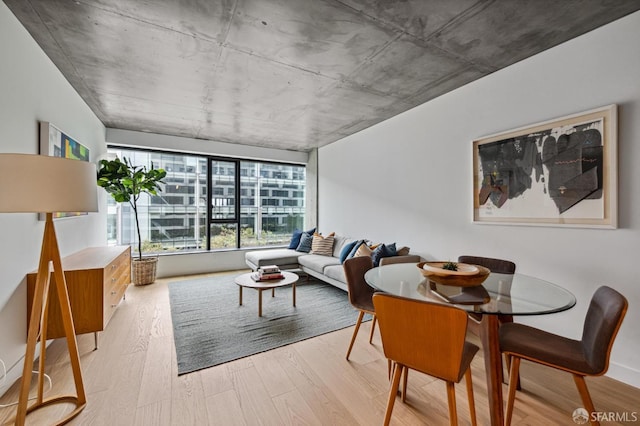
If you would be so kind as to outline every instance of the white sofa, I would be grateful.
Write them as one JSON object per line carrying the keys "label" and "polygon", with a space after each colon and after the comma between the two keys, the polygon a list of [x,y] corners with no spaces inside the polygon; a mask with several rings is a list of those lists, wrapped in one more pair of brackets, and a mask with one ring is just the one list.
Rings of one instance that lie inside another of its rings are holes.
{"label": "white sofa", "polygon": [[[250,251],[245,254],[245,262],[254,271],[263,266],[270,265],[276,265],[281,269],[298,269],[321,280],[347,291],[346,279],[340,257],[341,252],[345,245],[355,240],[354,238],[334,236],[333,256],[328,256],[299,252],[293,249],[265,249]],[[409,255],[381,258],[380,265],[403,262],[409,263],[413,262],[417,263],[421,261],[420,255]]]}

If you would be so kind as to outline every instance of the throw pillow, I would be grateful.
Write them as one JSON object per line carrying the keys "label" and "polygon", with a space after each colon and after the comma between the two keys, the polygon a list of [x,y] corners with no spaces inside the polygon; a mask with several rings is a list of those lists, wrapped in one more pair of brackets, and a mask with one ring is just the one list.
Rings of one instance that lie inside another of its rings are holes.
{"label": "throw pillow", "polygon": [[301,252],[309,253],[311,250],[312,246],[313,236],[309,234],[305,233],[304,232],[301,236],[299,245],[297,246],[296,251]]}
{"label": "throw pillow", "polygon": [[410,249],[409,247],[404,246],[397,250],[397,255],[400,256],[404,256],[409,255]]}
{"label": "throw pillow", "polygon": [[298,245],[299,245],[302,234],[306,233],[312,236],[316,229],[317,228],[314,228],[305,232],[304,232],[298,229],[294,229],[290,243],[288,247],[290,249],[297,249]]}
{"label": "throw pillow", "polygon": [[396,256],[395,243],[388,245],[381,244],[373,251],[371,255],[374,267],[379,266],[381,258],[387,257],[391,257]]}
{"label": "throw pillow", "polygon": [[326,256],[332,256],[333,252],[333,246],[335,233],[333,232],[326,237],[324,237],[316,232],[313,236],[312,243],[311,254],[314,254]]}
{"label": "throw pillow", "polygon": [[358,241],[354,241],[344,245],[341,251],[339,256],[341,265],[347,259],[354,246],[355,246]]}
{"label": "throw pillow", "polygon": [[354,257],[360,245],[364,244],[366,242],[363,240],[357,240],[355,244],[347,256],[345,260]]}
{"label": "throw pillow", "polygon": [[371,248],[365,243],[364,243],[359,246],[359,247],[356,252],[354,257],[365,256],[371,256],[372,252]]}
{"label": "throw pillow", "polygon": [[393,256],[397,256],[396,243],[392,243],[387,245],[386,246],[387,250],[389,251],[390,255],[389,257]]}

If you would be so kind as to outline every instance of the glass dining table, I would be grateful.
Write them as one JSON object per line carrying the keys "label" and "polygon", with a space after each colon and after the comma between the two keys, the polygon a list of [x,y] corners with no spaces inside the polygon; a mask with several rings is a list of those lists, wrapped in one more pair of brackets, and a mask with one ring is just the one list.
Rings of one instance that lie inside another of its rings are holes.
{"label": "glass dining table", "polygon": [[500,316],[542,315],[560,312],[572,308],[576,302],[574,295],[556,284],[537,278],[521,274],[505,274],[491,273],[480,287],[463,287],[435,284],[422,275],[416,264],[411,263],[383,265],[372,269],[365,274],[365,281],[376,290],[412,299],[453,304],[471,313],[480,320],[480,337],[482,342],[487,383],[490,416],[492,425],[504,425],[504,415],[502,389],[503,377],[502,362],[498,338],[499,322]]}

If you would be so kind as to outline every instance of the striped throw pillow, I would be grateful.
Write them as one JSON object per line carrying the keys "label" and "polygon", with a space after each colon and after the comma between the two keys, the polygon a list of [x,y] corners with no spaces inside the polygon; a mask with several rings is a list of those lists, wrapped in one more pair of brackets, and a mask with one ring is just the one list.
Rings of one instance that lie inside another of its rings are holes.
{"label": "striped throw pillow", "polygon": [[324,237],[316,232],[313,236],[311,254],[314,254],[328,256],[333,256],[333,246],[335,233],[333,232],[326,237]]}

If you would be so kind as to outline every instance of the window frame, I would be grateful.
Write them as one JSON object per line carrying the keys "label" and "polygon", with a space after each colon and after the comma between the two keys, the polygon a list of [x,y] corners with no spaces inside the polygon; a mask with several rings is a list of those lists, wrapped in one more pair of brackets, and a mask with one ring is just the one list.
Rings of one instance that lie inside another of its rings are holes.
{"label": "window frame", "polygon": [[[205,250],[208,252],[229,250],[229,249],[211,249],[211,227],[215,224],[234,224],[236,229],[236,237],[235,248],[230,250],[244,250],[248,248],[242,246],[241,228],[242,216],[241,194],[242,184],[242,178],[257,178],[250,173],[245,176],[241,175],[241,162],[245,162],[296,167],[301,167],[306,170],[307,165],[303,163],[296,163],[290,162],[231,157],[216,155],[170,150],[135,147],[107,143],[107,150],[118,150],[135,151],[152,154],[162,154],[198,157],[205,160],[207,164],[206,213],[205,229],[206,239]],[[233,175],[235,179],[234,190],[234,218],[217,219],[212,216],[213,200],[213,168],[212,164],[217,161],[222,162],[233,163]],[[287,179],[293,181],[299,172],[293,171]],[[182,253],[194,253],[201,252],[201,250],[190,250]],[[305,207],[303,215],[307,216],[306,203],[302,203]],[[300,189],[290,192],[292,197]],[[174,253],[154,253],[165,255]],[[277,248],[286,244],[272,246]],[[306,180],[304,193],[306,198]],[[264,177],[270,180],[274,177]],[[288,207],[301,207],[299,206],[284,206]]]}

